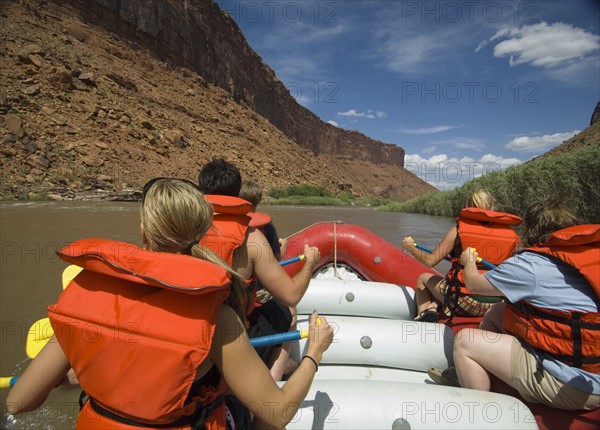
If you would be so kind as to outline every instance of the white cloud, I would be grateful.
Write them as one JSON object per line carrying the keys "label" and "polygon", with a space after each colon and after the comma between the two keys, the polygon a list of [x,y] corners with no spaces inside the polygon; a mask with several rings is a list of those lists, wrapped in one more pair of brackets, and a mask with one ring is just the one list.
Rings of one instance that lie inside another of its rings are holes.
{"label": "white cloud", "polygon": [[478,152],[485,148],[486,144],[483,140],[478,138],[464,137],[455,137],[450,139],[432,140],[430,143],[446,147],[453,146],[451,147],[463,150],[476,151]]}
{"label": "white cloud", "polygon": [[383,118],[387,117],[387,113],[379,111],[375,112],[369,109],[365,112],[361,112],[354,109],[352,109],[345,112],[338,112],[337,115],[340,116],[345,117],[364,118],[368,119]]}
{"label": "white cloud", "polygon": [[447,190],[455,188],[473,179],[494,171],[502,171],[508,168],[522,163],[521,159],[513,158],[507,158],[491,154],[486,154],[478,159],[466,156],[461,158],[449,157],[445,154],[437,154],[425,159],[419,155],[413,154],[407,154],[405,157],[405,168],[433,186],[441,190]]}
{"label": "white cloud", "polygon": [[479,151],[481,151],[485,146],[482,142],[476,139],[462,139],[464,140],[459,140],[454,143],[454,147],[461,149]]}
{"label": "white cloud", "polygon": [[330,120],[326,122],[336,127],[339,127],[339,125],[336,121]]}
{"label": "white cloud", "polygon": [[458,126],[451,126],[441,125],[443,126],[426,127],[413,129],[403,128],[393,130],[399,133],[408,134],[415,134],[419,135],[428,134],[433,134],[446,131],[460,127]]}
{"label": "white cloud", "polygon": [[551,149],[567,140],[579,132],[578,130],[573,130],[575,131],[560,133],[556,133],[551,135],[533,136],[520,136],[513,139],[512,141],[505,145],[506,148],[511,150],[521,152],[540,153]]}
{"label": "white cloud", "polygon": [[541,22],[533,25],[518,27],[506,27],[500,30],[488,40],[481,41],[475,52],[477,52],[490,42],[500,39],[505,39],[494,46],[494,56],[500,58],[508,56],[510,65],[514,66],[528,63],[534,66],[546,68],[553,68],[565,66],[590,56],[598,56],[600,36],[588,32],[584,30],[562,22],[551,24]]}

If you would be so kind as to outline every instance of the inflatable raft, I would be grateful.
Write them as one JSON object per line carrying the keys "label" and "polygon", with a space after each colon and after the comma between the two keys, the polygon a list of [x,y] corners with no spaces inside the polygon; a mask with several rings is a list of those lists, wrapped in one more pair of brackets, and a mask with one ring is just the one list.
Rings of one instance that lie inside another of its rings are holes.
{"label": "inflatable raft", "polygon": [[526,406],[515,398],[501,394],[432,385],[403,382],[372,380],[319,380],[314,381],[307,396],[298,411],[286,427],[288,429],[408,429],[537,429],[536,420]]}
{"label": "inflatable raft", "polygon": [[[493,381],[492,393],[437,385],[428,377],[426,370],[430,367],[444,368],[452,365],[453,336],[465,327],[476,327],[480,320],[476,318],[455,318],[452,325],[415,322],[414,288],[418,275],[424,272],[437,273],[398,248],[362,227],[336,221],[313,225],[289,237],[285,258],[300,254],[305,244],[318,247],[321,254],[321,264],[316,268],[306,294],[298,306],[299,322],[305,321],[314,308],[326,316],[336,331],[335,340],[324,356],[308,396],[287,428],[353,429],[372,428],[410,429],[425,428],[485,428],[600,429],[600,410],[585,412],[560,410],[541,405],[524,403],[515,390],[498,380]],[[292,348],[292,356],[300,360],[307,341],[302,339]],[[301,265],[294,264],[284,267],[291,276],[298,272]]]}

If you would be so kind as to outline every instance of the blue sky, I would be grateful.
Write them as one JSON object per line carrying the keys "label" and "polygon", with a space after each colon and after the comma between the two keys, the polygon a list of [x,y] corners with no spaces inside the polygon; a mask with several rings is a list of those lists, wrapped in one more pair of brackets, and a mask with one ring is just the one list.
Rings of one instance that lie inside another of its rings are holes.
{"label": "blue sky", "polygon": [[326,121],[344,129],[357,130],[372,138],[404,147],[406,154],[405,167],[441,190],[451,189],[483,173],[522,163],[549,150],[588,126],[594,107],[600,99],[600,2],[593,0],[495,1],[455,1],[339,0],[335,1],[217,0],[218,4],[236,21],[251,46],[275,72],[298,102]]}

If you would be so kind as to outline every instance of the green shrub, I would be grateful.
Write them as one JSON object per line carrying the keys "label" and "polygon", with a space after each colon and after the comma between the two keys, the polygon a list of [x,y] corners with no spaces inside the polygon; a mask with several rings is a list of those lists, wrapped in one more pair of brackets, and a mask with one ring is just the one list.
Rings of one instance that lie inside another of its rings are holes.
{"label": "green shrub", "polygon": [[329,197],[332,195],[324,189],[312,185],[304,184],[302,185],[295,185],[285,188],[273,188],[269,190],[268,195],[272,197],[277,199],[295,196],[310,196]]}
{"label": "green shrub", "polygon": [[410,212],[452,217],[456,217],[472,192],[479,188],[485,189],[495,197],[497,202],[496,210],[522,215],[529,204],[551,198],[562,198],[573,208],[585,223],[600,223],[600,174],[600,142],[560,155],[535,159],[526,163],[512,167],[502,172],[491,172],[481,177],[472,180],[460,187],[447,191],[436,191],[405,202],[387,204],[380,209],[384,210]]}

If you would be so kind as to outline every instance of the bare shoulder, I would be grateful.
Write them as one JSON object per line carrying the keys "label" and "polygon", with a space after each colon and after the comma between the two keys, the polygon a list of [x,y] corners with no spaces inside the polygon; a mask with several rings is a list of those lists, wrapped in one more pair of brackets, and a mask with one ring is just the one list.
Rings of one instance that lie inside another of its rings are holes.
{"label": "bare shoulder", "polygon": [[263,243],[266,241],[266,237],[264,235],[261,230],[253,227],[248,228],[248,236],[247,243]]}

